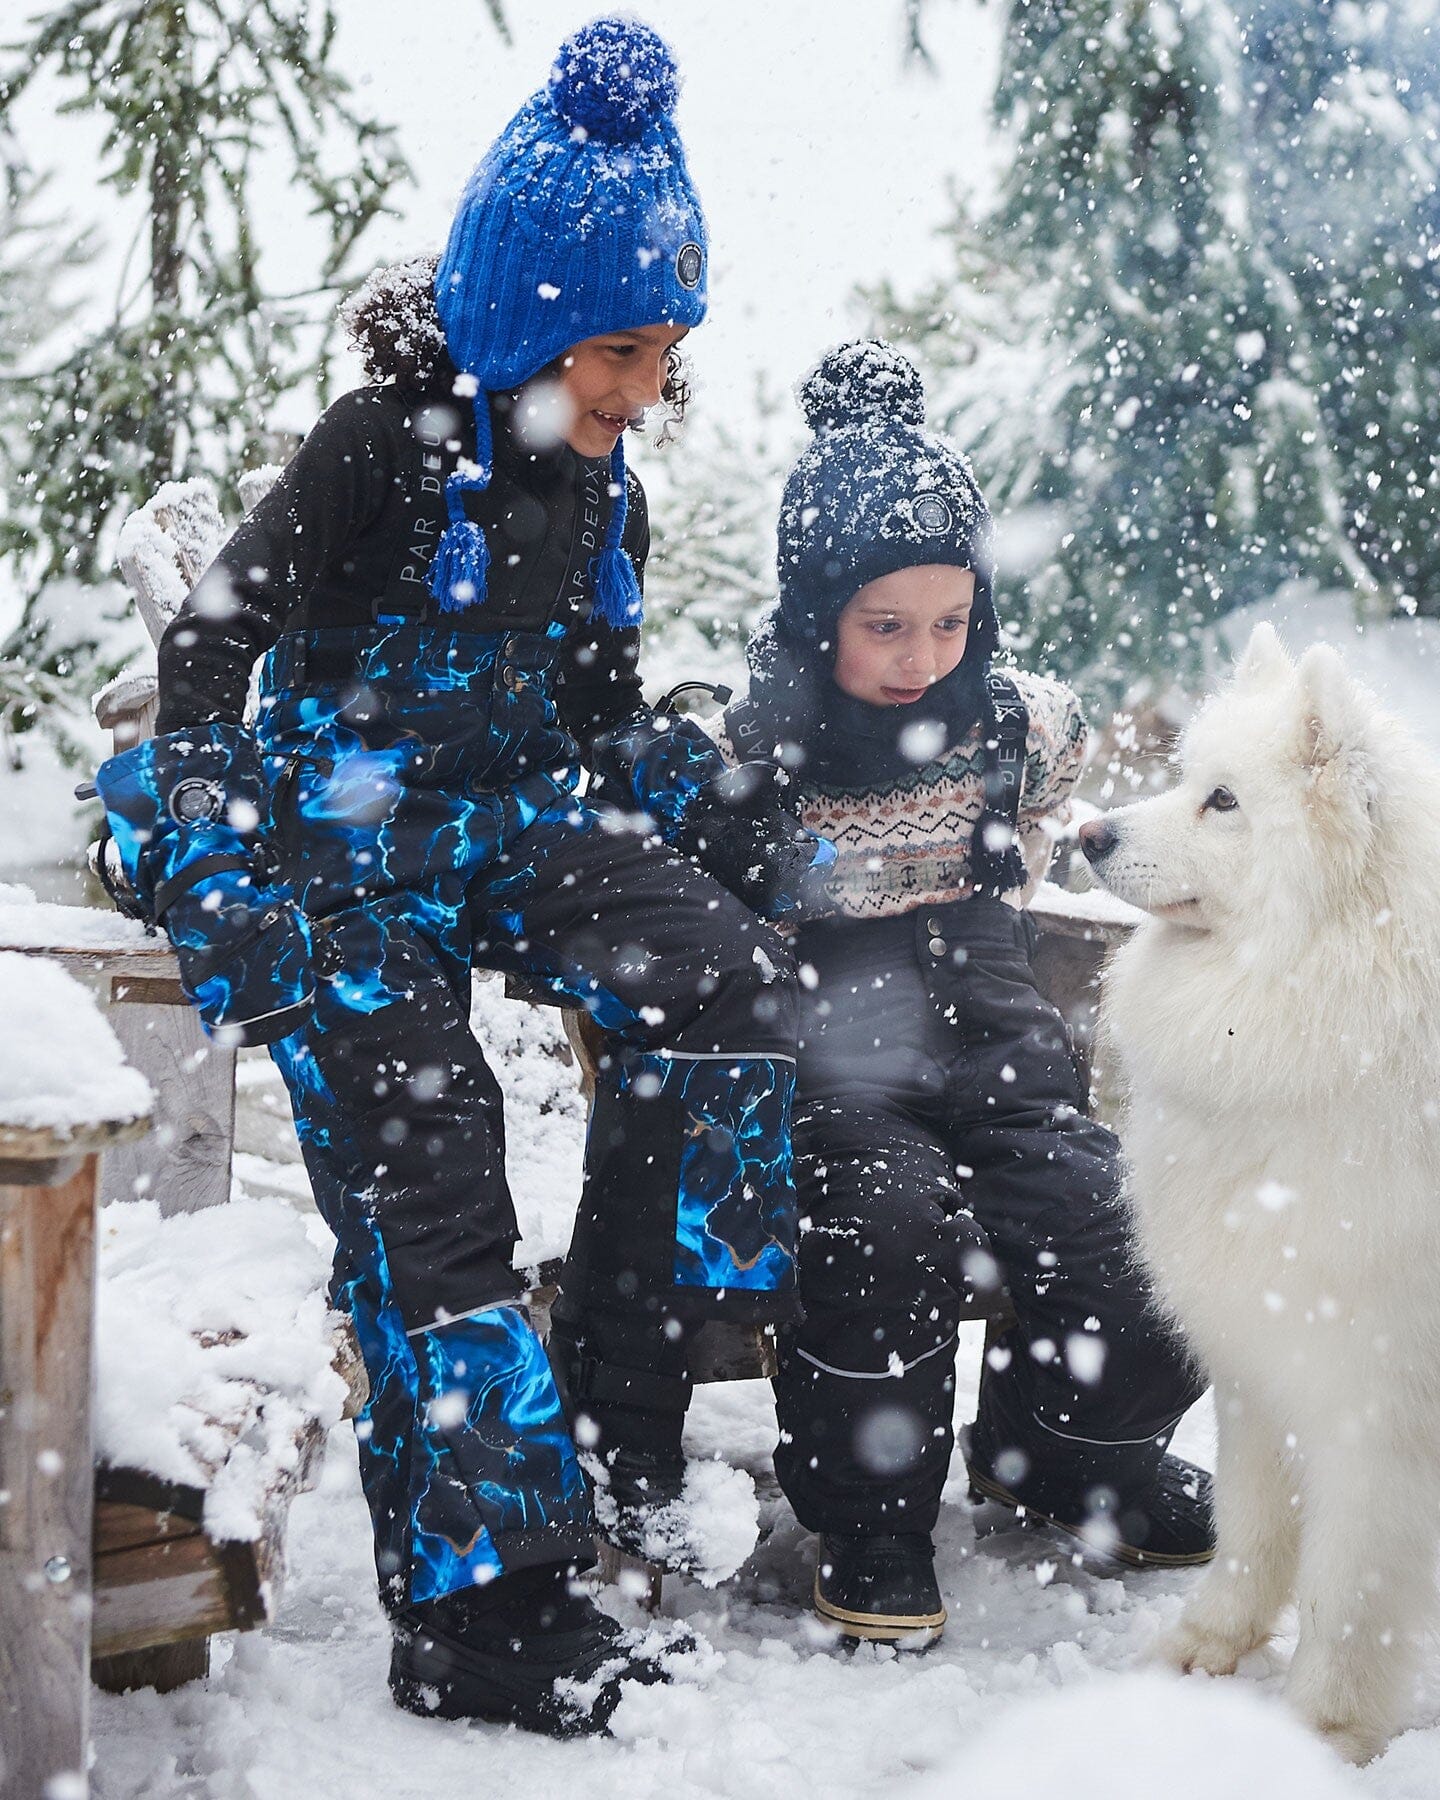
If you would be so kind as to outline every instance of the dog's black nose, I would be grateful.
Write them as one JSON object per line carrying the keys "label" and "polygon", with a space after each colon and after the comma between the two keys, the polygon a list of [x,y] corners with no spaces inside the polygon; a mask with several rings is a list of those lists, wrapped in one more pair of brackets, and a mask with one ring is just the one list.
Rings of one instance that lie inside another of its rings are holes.
{"label": "dog's black nose", "polygon": [[1119,841],[1119,833],[1107,817],[1098,817],[1088,821],[1081,826],[1078,836],[1083,853],[1092,865],[1097,863],[1110,853]]}

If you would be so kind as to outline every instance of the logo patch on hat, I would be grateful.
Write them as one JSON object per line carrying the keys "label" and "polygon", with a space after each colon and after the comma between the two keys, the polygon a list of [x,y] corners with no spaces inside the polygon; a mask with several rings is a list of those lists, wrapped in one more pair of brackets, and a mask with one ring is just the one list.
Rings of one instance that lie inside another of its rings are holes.
{"label": "logo patch on hat", "polygon": [[952,529],[953,515],[949,503],[941,494],[927,493],[916,497],[912,504],[911,515],[918,530],[926,536],[937,537],[947,534]]}
{"label": "logo patch on hat", "polygon": [[687,290],[698,288],[703,270],[703,253],[700,246],[692,241],[687,241],[678,250],[675,261],[675,272],[681,286]]}

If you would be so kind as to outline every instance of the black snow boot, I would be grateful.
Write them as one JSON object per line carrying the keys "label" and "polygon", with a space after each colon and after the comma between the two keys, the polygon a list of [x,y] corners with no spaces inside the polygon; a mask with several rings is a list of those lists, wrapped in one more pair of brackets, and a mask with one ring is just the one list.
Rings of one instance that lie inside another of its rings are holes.
{"label": "black snow boot", "polygon": [[686,1632],[656,1647],[610,1618],[586,1595],[571,1590],[572,1568],[548,1566],[523,1570],[483,1588],[456,1593],[403,1611],[393,1619],[394,1638],[389,1681],[395,1705],[422,1716],[510,1723],[555,1738],[605,1734],[626,1680],[648,1685],[670,1681],[671,1660],[696,1648],[696,1640]]}
{"label": "black snow boot", "polygon": [[1167,1452],[1151,1485],[1122,1501],[1104,1486],[1096,1486],[1081,1500],[1025,1501],[972,1463],[969,1468],[972,1501],[992,1501],[1015,1511],[1023,1522],[1051,1528],[1079,1539],[1094,1556],[1136,1568],[1189,1566],[1210,1561],[1216,1552],[1212,1478],[1208,1473]]}
{"label": "black snow boot", "polygon": [[686,1572],[691,1567],[678,1517],[687,1474],[681,1436],[692,1389],[686,1373],[683,1339],[678,1325],[601,1318],[577,1328],[558,1321],[552,1328],[550,1350],[570,1412],[582,1463],[591,1478],[598,1533],[608,1544],[673,1572]]}
{"label": "black snow boot", "polygon": [[818,1617],[850,1639],[887,1642],[911,1649],[925,1649],[939,1638],[947,1617],[935,1575],[933,1545],[927,1533],[853,1536],[826,1533],[820,1539],[812,1605]]}

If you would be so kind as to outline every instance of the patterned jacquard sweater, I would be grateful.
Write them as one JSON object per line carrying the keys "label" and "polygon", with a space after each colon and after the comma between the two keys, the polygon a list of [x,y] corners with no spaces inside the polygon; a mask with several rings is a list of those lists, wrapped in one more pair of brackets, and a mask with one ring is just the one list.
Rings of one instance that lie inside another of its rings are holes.
{"label": "patterned jacquard sweater", "polygon": [[[970,845],[983,803],[984,729],[977,725],[956,747],[897,781],[850,786],[807,784],[801,774],[796,787],[802,824],[834,843],[838,858],[827,888],[839,914],[859,918],[888,916],[965,897],[971,890]],[[1061,683],[1038,674],[1007,668],[1028,711],[1029,723],[1019,811],[1020,844],[1032,886],[1044,875],[1053,847],[1048,827],[1064,824],[1069,815],[1069,798],[1083,767],[1089,729],[1075,695]],[[728,761],[737,758],[723,731],[719,743]],[[1028,895],[1029,888],[1004,897],[1019,906]]]}

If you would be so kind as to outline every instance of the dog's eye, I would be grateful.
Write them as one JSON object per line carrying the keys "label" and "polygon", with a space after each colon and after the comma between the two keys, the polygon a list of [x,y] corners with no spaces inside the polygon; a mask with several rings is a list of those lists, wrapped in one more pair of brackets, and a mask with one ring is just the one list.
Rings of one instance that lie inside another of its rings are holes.
{"label": "dog's eye", "polygon": [[1238,808],[1239,802],[1233,792],[1226,787],[1220,786],[1211,791],[1202,805],[1201,812],[1209,810],[1220,812],[1229,812]]}

